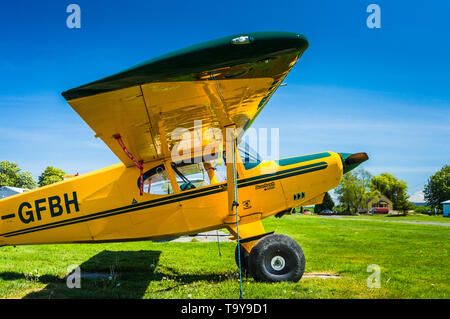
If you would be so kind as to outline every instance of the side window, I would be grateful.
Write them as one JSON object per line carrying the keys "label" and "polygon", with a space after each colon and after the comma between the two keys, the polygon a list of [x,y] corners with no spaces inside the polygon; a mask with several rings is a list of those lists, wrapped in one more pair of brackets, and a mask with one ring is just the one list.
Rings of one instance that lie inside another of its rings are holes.
{"label": "side window", "polygon": [[[144,173],[144,192],[149,194],[160,195],[164,195],[173,194],[173,190],[170,184],[170,181],[167,175],[164,165],[160,165]],[[139,188],[140,179],[138,179],[138,186]]]}
{"label": "side window", "polygon": [[204,168],[202,163],[188,164],[183,163],[179,164],[172,163],[172,167],[176,175],[176,179],[181,191],[184,191],[209,185],[211,184],[207,173]]}

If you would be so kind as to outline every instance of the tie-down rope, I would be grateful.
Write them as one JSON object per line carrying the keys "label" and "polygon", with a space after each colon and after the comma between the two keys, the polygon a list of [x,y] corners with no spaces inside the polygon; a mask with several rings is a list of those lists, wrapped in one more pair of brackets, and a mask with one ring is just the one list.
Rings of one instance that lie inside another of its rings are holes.
{"label": "tie-down rope", "polygon": [[136,166],[140,171],[140,194],[142,197],[143,193],[143,188],[144,184],[143,177],[143,162],[142,160],[138,162],[130,152],[129,152],[124,144],[120,134],[115,134],[117,135],[112,136],[116,139],[126,155],[133,161]]}
{"label": "tie-down rope", "polygon": [[240,299],[243,299],[242,278],[241,257],[240,237],[239,232],[239,226],[238,205],[239,207],[238,198],[237,178],[236,161],[236,156],[235,152],[237,147],[237,142],[235,138],[233,137],[232,159],[233,161],[233,179],[234,197],[232,205],[232,208],[235,208],[236,218],[236,228],[237,238],[238,260],[239,272],[240,294]]}

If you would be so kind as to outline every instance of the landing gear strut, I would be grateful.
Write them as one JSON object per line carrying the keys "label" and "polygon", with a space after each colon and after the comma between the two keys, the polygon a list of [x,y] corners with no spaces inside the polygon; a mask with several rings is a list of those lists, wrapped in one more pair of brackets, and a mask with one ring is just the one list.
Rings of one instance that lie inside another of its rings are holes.
{"label": "landing gear strut", "polygon": [[[305,267],[305,258],[302,250],[298,243],[288,236],[276,234],[271,234],[259,239],[249,254],[241,246],[241,264],[243,271],[247,271],[256,281],[265,282],[278,282],[285,281],[298,282],[303,275]],[[236,249],[236,256],[237,258],[237,247]],[[239,262],[236,257],[236,263]]]}

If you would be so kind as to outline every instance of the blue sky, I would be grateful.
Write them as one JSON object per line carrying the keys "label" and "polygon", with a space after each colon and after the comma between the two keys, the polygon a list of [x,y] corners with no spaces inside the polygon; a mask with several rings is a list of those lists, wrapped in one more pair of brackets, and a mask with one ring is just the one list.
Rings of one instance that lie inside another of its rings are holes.
{"label": "blue sky", "polygon": [[[117,163],[117,159],[61,97],[60,92],[111,74],[153,57],[193,44],[232,34],[256,31],[279,30],[303,33],[309,40],[310,46],[286,80],[288,85],[279,89],[255,122],[254,127],[278,127],[280,131],[280,156],[285,157],[322,151],[353,152],[366,151],[371,159],[362,166],[374,175],[387,171],[408,182],[409,193],[421,190],[428,177],[445,164],[450,164],[450,64],[448,60],[450,49],[449,1],[433,1],[433,5],[426,1],[225,1],[73,1],[15,1],[1,4],[0,17],[0,158],[17,162],[22,169],[31,171],[35,178],[50,164],[71,173],[83,173]],[[81,29],[66,28],[66,8],[71,2],[81,6]],[[371,2],[381,6],[381,29],[368,29],[366,8]]]}

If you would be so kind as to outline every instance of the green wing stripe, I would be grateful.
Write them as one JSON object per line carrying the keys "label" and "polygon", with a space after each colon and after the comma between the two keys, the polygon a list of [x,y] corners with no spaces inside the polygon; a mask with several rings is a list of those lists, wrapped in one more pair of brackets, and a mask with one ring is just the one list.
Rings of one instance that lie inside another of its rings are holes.
{"label": "green wing stripe", "polygon": [[[238,78],[248,78],[262,76],[261,72],[247,72],[253,65],[248,65],[262,60],[285,56],[299,56],[308,48],[308,41],[303,35],[289,32],[256,32],[229,36],[219,39],[202,43],[149,60],[121,72],[91,83],[61,93],[65,99],[70,100],[121,89],[152,82],[171,81],[193,81],[198,80],[201,73],[213,71],[218,69],[240,65],[247,65],[234,76]],[[247,36],[252,40],[247,44],[233,44],[232,40],[241,36]]]}

